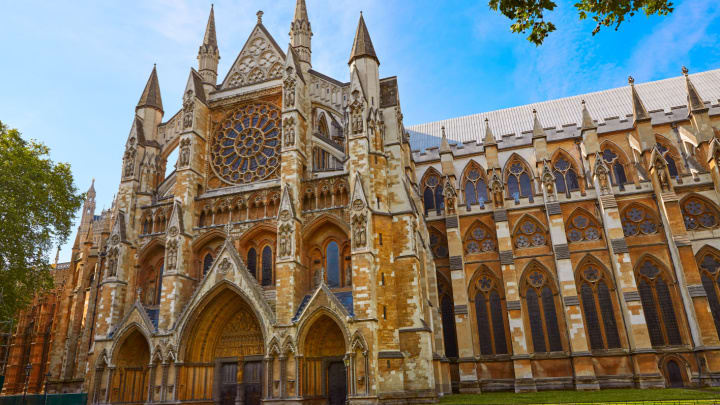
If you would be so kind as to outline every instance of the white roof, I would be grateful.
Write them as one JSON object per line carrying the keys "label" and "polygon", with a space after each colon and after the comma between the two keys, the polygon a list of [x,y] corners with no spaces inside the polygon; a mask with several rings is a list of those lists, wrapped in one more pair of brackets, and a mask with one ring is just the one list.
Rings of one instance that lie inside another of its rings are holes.
{"label": "white roof", "polygon": [[[495,137],[499,139],[504,135],[519,134],[533,129],[533,109],[537,110],[540,123],[546,128],[561,128],[568,125],[578,126],[581,121],[581,101],[584,100],[591,115],[599,124],[610,118],[624,118],[632,113],[632,100],[629,86],[547,101],[428,123],[409,126],[411,147],[415,150],[438,146],[441,135],[441,127],[445,127],[447,139],[461,142],[476,141],[481,144],[485,134],[485,118],[489,118],[489,125]],[[687,106],[687,93],[684,75],[635,85],[638,92],[648,111],[670,111],[673,107]],[[691,80],[704,101],[716,104],[720,98],[720,69],[716,69],[689,75]]]}

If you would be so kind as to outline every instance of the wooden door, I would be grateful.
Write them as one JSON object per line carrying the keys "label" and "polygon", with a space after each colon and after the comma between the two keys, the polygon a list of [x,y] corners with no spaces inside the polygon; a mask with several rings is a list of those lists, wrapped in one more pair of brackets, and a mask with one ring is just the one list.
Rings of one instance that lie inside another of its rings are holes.
{"label": "wooden door", "polygon": [[237,363],[233,362],[221,364],[220,377],[220,405],[234,405],[237,393]]}
{"label": "wooden door", "polygon": [[262,396],[262,373],[263,369],[261,361],[255,361],[253,362],[247,362],[244,364],[243,373],[244,403],[246,405],[260,405]]}
{"label": "wooden door", "polygon": [[684,383],[682,373],[679,366],[675,360],[671,360],[666,363],[667,378],[669,387],[674,388],[680,388],[684,387]]}
{"label": "wooden door", "polygon": [[327,373],[328,385],[328,405],[344,405],[346,401],[347,393],[346,369],[344,363],[340,361],[328,363]]}

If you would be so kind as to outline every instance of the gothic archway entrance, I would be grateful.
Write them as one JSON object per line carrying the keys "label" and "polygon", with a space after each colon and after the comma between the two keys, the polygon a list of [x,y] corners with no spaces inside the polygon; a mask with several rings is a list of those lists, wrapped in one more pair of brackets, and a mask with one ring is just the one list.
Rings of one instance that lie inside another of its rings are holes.
{"label": "gothic archway entrance", "polygon": [[335,320],[326,315],[321,315],[314,320],[305,334],[305,340],[303,348],[304,359],[303,374],[304,378],[303,391],[305,398],[327,399],[327,405],[344,405],[347,397],[347,371],[345,362],[346,344],[344,335]]}
{"label": "gothic archway entrance", "polygon": [[146,402],[148,391],[148,371],[150,360],[150,353],[147,339],[135,328],[124,338],[116,350],[114,362],[115,366],[111,381],[110,394],[110,402],[114,403],[135,404],[141,404]]}
{"label": "gothic archway entrance", "polygon": [[676,360],[672,359],[666,362],[665,366],[667,386],[671,388],[683,388],[685,384],[682,371]]}
{"label": "gothic archway entrance", "polygon": [[226,288],[211,297],[206,304],[198,309],[198,314],[185,338],[185,360],[178,372],[178,399],[189,401],[212,401],[218,404],[235,404],[239,402],[248,405],[259,405],[262,397],[262,361],[264,353],[263,332],[254,312],[246,301],[236,291]]}

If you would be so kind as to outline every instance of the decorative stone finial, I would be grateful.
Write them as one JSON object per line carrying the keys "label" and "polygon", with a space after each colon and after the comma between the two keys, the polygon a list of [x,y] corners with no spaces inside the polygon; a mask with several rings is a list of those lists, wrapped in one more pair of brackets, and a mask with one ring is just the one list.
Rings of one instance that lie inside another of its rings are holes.
{"label": "decorative stone finial", "polygon": [[443,137],[445,137],[446,136],[445,131],[445,126],[441,126],[442,136]]}
{"label": "decorative stone finial", "polygon": [[689,71],[687,67],[683,65],[681,70],[684,76],[688,76]]}
{"label": "decorative stone finial", "polygon": [[262,18],[263,14],[264,14],[262,10],[260,10],[256,13],[257,17],[257,23],[260,24],[262,23]]}
{"label": "decorative stone finial", "polygon": [[630,85],[634,85],[635,80],[632,76],[628,76],[628,82]]}
{"label": "decorative stone finial", "polygon": [[581,100],[581,105],[583,105],[583,107],[586,103],[584,99]]}

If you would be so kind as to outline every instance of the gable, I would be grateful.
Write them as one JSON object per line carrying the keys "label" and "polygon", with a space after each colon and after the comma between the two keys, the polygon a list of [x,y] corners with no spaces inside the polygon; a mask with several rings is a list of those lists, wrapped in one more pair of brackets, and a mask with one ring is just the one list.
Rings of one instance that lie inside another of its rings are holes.
{"label": "gable", "polygon": [[223,90],[245,86],[269,80],[282,78],[283,67],[285,59],[285,55],[272,37],[262,24],[257,24],[253,30],[240,53],[237,57],[220,87]]}

